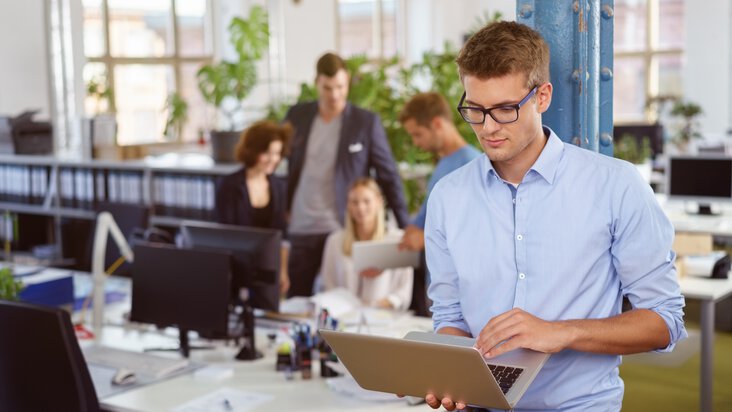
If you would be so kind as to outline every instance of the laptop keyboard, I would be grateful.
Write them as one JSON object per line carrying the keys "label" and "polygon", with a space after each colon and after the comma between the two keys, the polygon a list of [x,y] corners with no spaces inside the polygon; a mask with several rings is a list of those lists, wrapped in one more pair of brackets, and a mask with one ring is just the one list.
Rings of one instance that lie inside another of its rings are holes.
{"label": "laptop keyboard", "polygon": [[523,371],[523,368],[516,368],[507,366],[503,366],[488,364],[488,366],[504,394],[508,392]]}

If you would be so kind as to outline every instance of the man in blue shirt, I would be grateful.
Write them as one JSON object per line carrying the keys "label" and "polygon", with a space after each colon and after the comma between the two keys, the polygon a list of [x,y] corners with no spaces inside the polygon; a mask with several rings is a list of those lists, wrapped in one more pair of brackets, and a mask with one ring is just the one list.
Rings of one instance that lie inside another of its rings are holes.
{"label": "man in blue shirt", "polygon": [[[426,215],[426,204],[430,193],[436,182],[449,173],[479,156],[480,152],[467,143],[459,133],[453,122],[453,111],[443,96],[434,92],[418,93],[407,102],[399,115],[399,120],[404,128],[411,137],[414,144],[422,150],[432,153],[439,159],[427,184],[427,195],[418,212],[409,225],[405,228],[400,247],[407,250],[424,251],[424,230]],[[426,293],[426,270],[417,270],[415,275],[411,308],[417,315],[428,316]]]}
{"label": "man in blue shirt", "polygon": [[[673,229],[649,188],[631,164],[563,143],[549,128],[542,126],[541,116],[549,107],[552,96],[548,46],[536,31],[515,22],[497,22],[482,29],[466,43],[457,60],[465,94],[457,109],[472,126],[486,154],[437,182],[429,199],[425,232],[427,260],[432,279],[429,289],[435,329],[440,333],[476,337],[476,349],[489,358],[520,347],[553,354],[514,410],[613,411],[621,410],[624,387],[618,372],[622,354],[672,350],[675,343],[687,335],[682,320],[684,304],[674,270]],[[431,407],[463,408],[465,403],[428,394],[425,399]],[[634,309],[621,313],[622,297],[627,296]]]}

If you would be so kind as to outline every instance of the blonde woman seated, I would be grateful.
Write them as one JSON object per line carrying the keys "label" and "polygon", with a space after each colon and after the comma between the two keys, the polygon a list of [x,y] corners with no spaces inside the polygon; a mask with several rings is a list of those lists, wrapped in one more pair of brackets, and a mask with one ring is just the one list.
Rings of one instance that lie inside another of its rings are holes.
{"label": "blonde woman seated", "polygon": [[348,193],[345,228],[336,231],[329,235],[325,245],[321,270],[323,287],[328,290],[340,287],[345,288],[355,294],[365,304],[370,306],[400,310],[407,310],[411,301],[413,274],[413,267],[380,270],[375,268],[366,269],[356,274],[351,256],[353,241],[377,240],[389,237],[400,239],[401,233],[386,234],[384,204],[383,196],[377,183],[372,178],[359,178],[352,185]]}

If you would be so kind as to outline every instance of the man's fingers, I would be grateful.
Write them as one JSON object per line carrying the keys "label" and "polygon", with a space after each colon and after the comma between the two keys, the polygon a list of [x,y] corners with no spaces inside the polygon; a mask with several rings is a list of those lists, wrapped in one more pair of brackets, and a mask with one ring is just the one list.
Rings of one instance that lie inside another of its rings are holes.
{"label": "man's fingers", "polygon": [[425,402],[432,408],[434,409],[438,409],[441,405],[440,401],[433,395],[432,394],[428,394],[425,398]]}

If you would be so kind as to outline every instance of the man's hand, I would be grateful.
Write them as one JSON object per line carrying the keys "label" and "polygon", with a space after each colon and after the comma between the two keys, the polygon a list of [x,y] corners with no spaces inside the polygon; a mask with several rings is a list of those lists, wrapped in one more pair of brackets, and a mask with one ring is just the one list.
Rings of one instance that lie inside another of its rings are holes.
{"label": "man's hand", "polygon": [[446,398],[438,399],[434,394],[429,394],[425,396],[425,401],[432,409],[437,409],[441,406],[447,410],[452,411],[456,409],[461,410],[466,408],[466,404],[461,402],[454,402],[451,398]]}
{"label": "man's hand", "polygon": [[361,271],[359,275],[364,277],[367,278],[374,278],[380,275],[383,271],[383,270],[374,267],[370,267],[365,269]]}
{"label": "man's hand", "polygon": [[547,353],[556,353],[568,347],[573,338],[572,328],[565,323],[544,321],[519,308],[514,308],[491,319],[481,331],[476,340],[475,347],[486,357],[494,357],[517,348],[525,348]]}
{"label": "man's hand", "polygon": [[424,248],[424,231],[416,226],[412,225],[409,225],[405,228],[403,236],[400,243],[398,247],[401,250],[422,251]]}

